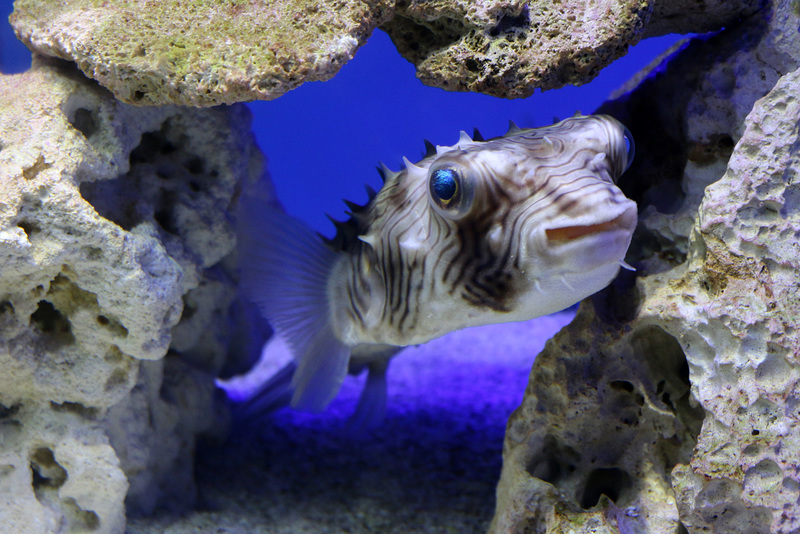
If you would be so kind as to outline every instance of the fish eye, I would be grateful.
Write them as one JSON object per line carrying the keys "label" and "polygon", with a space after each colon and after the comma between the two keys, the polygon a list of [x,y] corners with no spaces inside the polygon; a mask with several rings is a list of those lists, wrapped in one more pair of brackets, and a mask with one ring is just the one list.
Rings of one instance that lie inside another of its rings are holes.
{"label": "fish eye", "polygon": [[432,193],[434,197],[442,207],[446,207],[451,202],[458,192],[458,174],[453,168],[446,168],[434,171],[431,176],[430,184]]}
{"label": "fish eye", "polygon": [[627,162],[625,168],[625,172],[630,167],[633,161],[635,153],[635,146],[633,137],[631,133],[626,126],[624,129],[624,137],[626,148],[627,158]]}
{"label": "fish eye", "polygon": [[448,165],[432,169],[430,173],[429,184],[429,192],[432,203],[439,213],[449,218],[454,219],[464,215],[468,211],[472,201],[471,188],[465,179],[463,171],[456,166]]}

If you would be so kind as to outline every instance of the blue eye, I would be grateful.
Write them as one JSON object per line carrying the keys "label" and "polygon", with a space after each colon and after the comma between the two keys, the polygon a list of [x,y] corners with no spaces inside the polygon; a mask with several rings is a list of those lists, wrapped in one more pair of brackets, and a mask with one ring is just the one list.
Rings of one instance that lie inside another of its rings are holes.
{"label": "blue eye", "polygon": [[627,128],[624,128],[624,138],[626,146],[627,160],[625,170],[627,170],[631,165],[633,161],[635,153],[635,146],[632,134]]}
{"label": "blue eye", "polygon": [[440,215],[453,220],[459,219],[471,212],[475,195],[475,181],[463,166],[448,161],[439,163],[431,168],[428,181],[429,193],[429,199],[435,211]]}
{"label": "blue eye", "polygon": [[458,173],[453,169],[449,168],[445,168],[434,171],[431,176],[430,183],[431,191],[434,197],[442,207],[446,207],[458,193]]}

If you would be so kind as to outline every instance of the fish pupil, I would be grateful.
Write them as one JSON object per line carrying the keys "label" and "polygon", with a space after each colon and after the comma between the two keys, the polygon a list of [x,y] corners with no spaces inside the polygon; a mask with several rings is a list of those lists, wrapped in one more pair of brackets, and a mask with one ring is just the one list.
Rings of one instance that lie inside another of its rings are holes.
{"label": "fish pupil", "polygon": [[441,201],[446,202],[450,201],[456,194],[458,187],[456,178],[457,174],[455,170],[451,169],[440,169],[433,173],[431,185],[434,193]]}

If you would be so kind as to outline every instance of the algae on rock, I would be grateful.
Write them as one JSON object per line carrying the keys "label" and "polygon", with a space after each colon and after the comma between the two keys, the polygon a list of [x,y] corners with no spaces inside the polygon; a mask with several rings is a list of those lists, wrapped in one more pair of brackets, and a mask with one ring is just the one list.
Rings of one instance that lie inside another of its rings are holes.
{"label": "algae on rock", "polygon": [[[192,463],[195,435],[219,432],[221,418],[215,412],[214,378],[226,363],[229,335],[244,331],[238,323],[245,318],[232,273],[231,255],[235,242],[230,209],[243,185],[261,178],[264,164],[250,133],[248,111],[240,106],[210,110],[134,107],[122,104],[67,62],[37,58],[29,73],[0,77],[0,441],[0,490],[6,504],[0,510],[0,523],[16,532],[55,532],[58,528],[119,532],[124,526],[125,500],[131,512],[151,510],[158,499],[186,504],[192,497]],[[238,340],[251,354],[259,348],[261,339]],[[214,299],[201,296],[213,286]],[[180,333],[178,346],[173,343],[173,331]],[[197,341],[214,342],[196,349]]]}
{"label": "algae on rock", "polygon": [[328,80],[351,58],[377,25],[387,19],[392,3],[388,0],[346,0],[241,2],[162,0],[144,3],[132,0],[105,2],[86,0],[64,2],[49,0],[16,0],[11,22],[19,38],[38,53],[74,61],[86,75],[97,80],[123,102],[140,105],[179,104],[193,106],[208,106],[258,99],[273,99],[307,81]]}

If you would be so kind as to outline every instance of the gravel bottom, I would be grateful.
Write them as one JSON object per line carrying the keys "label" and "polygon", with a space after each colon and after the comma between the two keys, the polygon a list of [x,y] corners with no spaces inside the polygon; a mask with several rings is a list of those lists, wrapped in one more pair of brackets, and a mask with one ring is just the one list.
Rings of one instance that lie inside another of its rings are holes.
{"label": "gravel bottom", "polygon": [[346,424],[360,393],[363,376],[349,378],[338,397],[323,414],[306,414],[287,409],[277,410],[270,418],[234,430],[223,446],[203,446],[197,452],[198,507],[181,518],[164,514],[146,518],[128,518],[128,534],[166,533],[250,534],[399,533],[482,533],[487,531],[493,514],[506,420],[521,401],[532,362],[548,338],[573,318],[575,312],[567,311],[526,322],[473,328],[453,333],[421,346],[408,348],[393,361],[388,373],[389,389],[387,416],[382,426],[357,436],[347,431]]}

